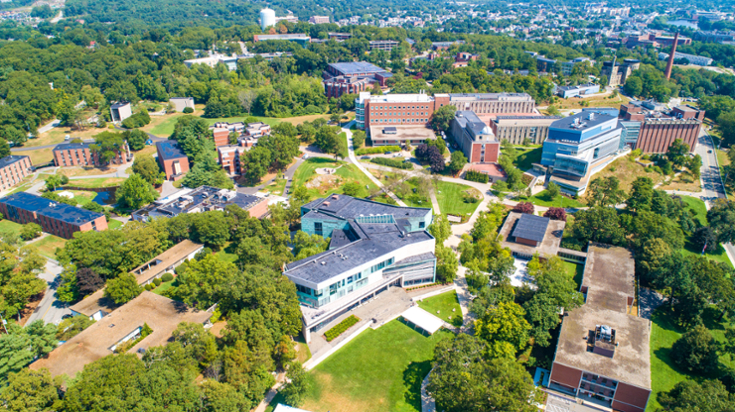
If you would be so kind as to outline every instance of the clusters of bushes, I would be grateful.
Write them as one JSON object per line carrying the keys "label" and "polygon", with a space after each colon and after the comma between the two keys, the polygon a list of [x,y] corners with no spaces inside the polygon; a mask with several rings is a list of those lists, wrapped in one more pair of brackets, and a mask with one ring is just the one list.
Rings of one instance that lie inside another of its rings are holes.
{"label": "clusters of bushes", "polygon": [[400,146],[386,146],[372,147],[362,148],[355,151],[356,155],[360,156],[361,155],[379,154],[383,154],[389,151],[399,151],[401,150]]}
{"label": "clusters of bushes", "polygon": [[346,331],[348,329],[360,321],[360,319],[353,315],[351,315],[337,325],[325,332],[326,341],[330,342]]}
{"label": "clusters of bushes", "polygon": [[128,129],[132,129],[142,127],[150,123],[151,119],[146,109],[142,109],[141,111],[122,121],[122,125]]}
{"label": "clusters of bushes", "polygon": [[371,163],[398,168],[401,169],[408,170],[413,169],[413,165],[409,161],[390,158],[385,158],[379,157],[381,158],[374,158],[370,160]]}
{"label": "clusters of bushes", "polygon": [[465,175],[464,179],[470,181],[482,183],[488,183],[489,179],[489,175],[476,171],[472,170],[468,170],[465,174]]}

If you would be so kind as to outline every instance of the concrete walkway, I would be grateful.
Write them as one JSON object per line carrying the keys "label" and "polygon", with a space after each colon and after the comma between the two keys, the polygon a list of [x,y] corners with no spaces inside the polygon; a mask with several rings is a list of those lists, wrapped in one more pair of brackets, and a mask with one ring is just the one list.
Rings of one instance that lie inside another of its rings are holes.
{"label": "concrete walkway", "polygon": [[429,383],[429,379],[431,374],[431,370],[427,375],[422,382],[421,391],[422,412],[436,412],[436,407],[435,402],[432,396],[428,393],[427,388]]}
{"label": "concrete walkway", "polygon": [[353,119],[342,127],[342,132],[346,133],[347,139],[348,151],[348,155],[350,162],[360,169],[366,176],[396,202],[399,206],[408,206],[391,191],[385,189],[383,184],[374,176],[368,171],[362,163],[358,161],[354,151],[354,145],[350,128],[355,123]]}

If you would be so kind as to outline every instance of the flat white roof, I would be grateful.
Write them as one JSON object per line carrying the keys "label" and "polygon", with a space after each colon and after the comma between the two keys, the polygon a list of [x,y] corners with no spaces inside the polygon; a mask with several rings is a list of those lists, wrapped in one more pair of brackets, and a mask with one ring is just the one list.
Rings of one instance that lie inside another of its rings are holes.
{"label": "flat white roof", "polygon": [[371,103],[401,103],[424,102],[429,102],[433,101],[433,97],[426,94],[421,93],[419,94],[390,94],[386,95],[370,96]]}
{"label": "flat white roof", "polygon": [[412,323],[431,334],[435,333],[438,330],[444,325],[444,321],[417,306],[413,306],[401,314],[404,319]]}
{"label": "flat white roof", "polygon": [[282,404],[278,403],[273,412],[311,412],[306,410],[296,408]]}

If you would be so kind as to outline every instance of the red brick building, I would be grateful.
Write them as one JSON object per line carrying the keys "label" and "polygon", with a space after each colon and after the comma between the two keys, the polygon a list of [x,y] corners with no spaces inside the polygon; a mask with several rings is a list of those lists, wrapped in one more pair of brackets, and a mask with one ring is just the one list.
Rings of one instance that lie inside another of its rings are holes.
{"label": "red brick building", "polygon": [[[64,143],[56,146],[53,150],[54,162],[56,166],[104,166],[100,160],[99,155],[90,148],[95,143]],[[131,160],[133,156],[126,141],[124,141],[121,150],[117,151],[114,157],[110,160],[109,164],[123,164]]]}
{"label": "red brick building", "polygon": [[689,146],[691,151],[695,149],[698,139],[705,112],[691,106],[679,106],[666,113],[647,110],[641,107],[628,104],[620,107],[620,119],[624,129],[623,136],[626,140],[626,144],[640,150],[644,153],[665,153],[674,140],[680,139]]}
{"label": "red brick building", "polygon": [[491,128],[487,125],[472,111],[459,111],[455,113],[455,118],[452,122],[450,132],[451,135],[470,163],[496,163],[500,154],[500,141],[497,140]]}
{"label": "red brick building", "polygon": [[160,166],[166,175],[166,179],[175,181],[181,179],[185,173],[189,171],[189,162],[187,157],[176,141],[167,140],[156,144],[157,148],[158,160]]}
{"label": "red brick building", "polygon": [[245,153],[246,149],[245,147],[236,145],[228,145],[224,146],[217,147],[219,163],[228,174],[233,175],[242,173],[240,165],[240,157]]}
{"label": "red brick building", "polygon": [[66,239],[72,238],[74,232],[95,230],[102,231],[108,228],[107,221],[104,214],[94,212],[66,204],[54,202],[48,199],[24,192],[19,192],[0,199],[0,212],[7,219],[20,224],[35,223],[40,225],[43,231]]}
{"label": "red brick building", "polygon": [[213,137],[216,148],[217,147],[229,145],[229,134],[232,132],[228,129],[220,128],[215,128],[213,131]]}
{"label": "red brick building", "polygon": [[0,159],[0,190],[7,190],[19,183],[22,179],[31,173],[33,169],[30,158],[29,156],[24,156],[10,155]]}

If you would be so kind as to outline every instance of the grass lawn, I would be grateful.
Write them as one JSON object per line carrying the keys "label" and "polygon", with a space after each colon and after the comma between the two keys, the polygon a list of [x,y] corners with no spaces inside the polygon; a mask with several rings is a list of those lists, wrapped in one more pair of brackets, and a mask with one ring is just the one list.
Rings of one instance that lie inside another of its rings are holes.
{"label": "grass lawn", "polygon": [[176,279],[173,280],[168,282],[162,282],[159,286],[152,290],[152,292],[163,296],[163,292],[171,288],[176,281]]}
{"label": "grass lawn", "polygon": [[19,224],[6,219],[2,219],[4,220],[0,220],[0,232],[19,232],[21,229],[22,225]]}
{"label": "grass lawn", "polygon": [[[235,117],[228,118],[204,119],[210,126],[216,122],[244,122],[246,118],[253,117],[260,121],[273,126],[282,122],[288,122],[297,125],[306,121],[312,121],[318,118],[325,118],[329,115],[312,115],[284,118],[261,117],[244,115]],[[177,113],[168,115],[162,117],[162,120],[156,121],[153,117],[151,124],[142,129],[159,137],[168,137],[173,133],[175,124],[178,118],[185,115],[182,113]],[[193,114],[199,114],[198,111]]]}
{"label": "grass lawn", "polygon": [[586,207],[586,205],[574,199],[563,196],[560,195],[553,199],[548,195],[548,191],[545,190],[535,195],[529,197],[527,196],[519,196],[517,200],[519,201],[530,202],[535,205],[549,207],[577,208],[582,207]]}
{"label": "grass lawn", "polygon": [[231,253],[232,251],[230,247],[226,247],[215,253],[215,255],[220,261],[234,263],[237,261],[238,257],[235,253]]}
{"label": "grass lawn", "polygon": [[[433,351],[437,341],[447,336],[452,336],[451,332],[441,330],[428,337],[395,319],[376,330],[368,329],[315,368],[312,372],[316,382],[314,389],[307,396],[302,408],[315,412],[356,412],[369,411],[373,412],[386,411],[400,412],[409,411],[421,411],[421,398],[420,393],[421,383],[430,370]],[[271,405],[275,405],[277,397]]]}
{"label": "grass lawn", "polygon": [[36,166],[45,165],[50,163],[53,161],[53,157],[52,148],[47,148],[45,149],[38,149],[29,151],[15,152],[13,154],[21,155],[25,155],[29,156],[33,165]]}
{"label": "grass lawn", "polygon": [[108,229],[115,229],[123,226],[123,223],[119,221],[114,219],[110,219],[108,222]]}
{"label": "grass lawn", "polygon": [[458,301],[457,295],[455,290],[454,290],[430,297],[419,302],[419,307],[447,322],[456,327],[460,327],[463,323],[461,308]]}
{"label": "grass lawn", "polygon": [[97,192],[73,190],[69,192],[71,192],[74,196],[74,200],[76,200],[79,205],[83,206],[93,201],[93,199],[97,196]]}
{"label": "grass lawn", "polygon": [[52,259],[56,259],[55,252],[57,248],[63,248],[67,240],[53,235],[49,235],[44,238],[38,241],[31,244],[37,248],[40,254],[48,258]]}
{"label": "grass lawn", "polygon": [[[700,224],[704,225],[708,224],[706,217],[707,210],[704,201],[697,198],[686,196],[681,196],[682,200],[693,213],[693,219],[697,220]],[[716,252],[710,252],[705,254],[708,258],[716,261],[726,263],[731,266],[733,266],[722,245],[718,245]],[[701,248],[691,242],[691,236],[688,236],[685,242],[685,248],[681,250],[684,255],[701,255]]]}
{"label": "grass lawn", "polygon": [[[652,325],[650,345],[652,393],[646,411],[656,411],[660,406],[657,400],[657,395],[661,392],[669,391],[679,382],[689,379],[695,379],[700,378],[688,375],[686,371],[680,370],[674,363],[671,357],[672,353],[671,349],[673,344],[686,330],[679,327],[666,307],[661,307],[652,314]],[[721,342],[725,341],[724,332],[728,324],[718,322],[719,315],[715,310],[707,309],[703,315],[704,324],[710,331],[715,339]],[[720,357],[720,362],[726,367],[732,367],[734,362],[730,354],[725,354]],[[715,372],[712,376],[705,376],[709,378],[717,378],[719,373]]]}
{"label": "grass lawn", "polygon": [[574,277],[574,281],[576,282],[578,286],[581,286],[583,278],[584,269],[584,265],[580,264],[576,264],[569,262],[564,261],[563,264],[565,268],[570,275]]}
{"label": "grass lawn", "polygon": [[70,186],[88,188],[101,188],[112,187],[120,185],[126,178],[109,177],[111,178],[104,178],[82,179],[73,179],[69,181],[68,185]]}
{"label": "grass lawn", "polygon": [[263,192],[269,192],[276,195],[283,195],[287,181],[287,179],[277,179],[269,185],[265,187],[262,191]]}
{"label": "grass lawn", "polygon": [[[436,195],[440,210],[442,214],[450,214],[460,216],[468,216],[472,215],[482,201],[480,191],[469,186],[456,183],[440,181],[437,185]],[[468,192],[479,198],[476,203],[470,203],[465,201],[464,196],[464,192]]]}
{"label": "grass lawn", "polygon": [[[655,172],[646,172],[644,167],[638,164],[632,157],[628,156],[617,159],[609,165],[605,167],[605,169],[594,175],[591,179],[601,178],[605,177],[614,176],[618,178],[620,182],[619,188],[628,193],[630,192],[632,183],[637,177],[649,177],[653,180],[654,184],[661,182],[663,180],[663,176]],[[585,193],[591,193],[589,191]]]}
{"label": "grass lawn", "polygon": [[[363,197],[367,196],[370,189],[375,189],[375,184],[354,165],[341,161],[336,161],[326,158],[318,158],[310,158],[303,162],[295,172],[293,180],[293,187],[301,185],[307,186],[308,193],[311,199],[328,195],[334,193],[342,194],[345,183],[355,181],[360,184],[360,191],[355,197]],[[338,168],[333,175],[316,175],[315,170],[321,168]],[[313,180],[318,178],[321,179],[321,184],[316,185],[312,182],[309,186],[306,185]]]}
{"label": "grass lawn", "polygon": [[533,163],[540,163],[541,159],[542,151],[542,147],[529,148],[522,146],[515,146],[516,150],[520,153],[516,159],[513,163],[518,168],[522,171],[526,171],[533,168]]}
{"label": "grass lawn", "polygon": [[[580,98],[558,99],[554,106],[561,110],[578,109],[589,107],[618,107],[622,104],[627,104],[630,100],[629,98],[618,93],[617,97],[610,98],[612,95],[593,95],[584,99]],[[586,102],[586,106],[582,106],[582,101]]]}

